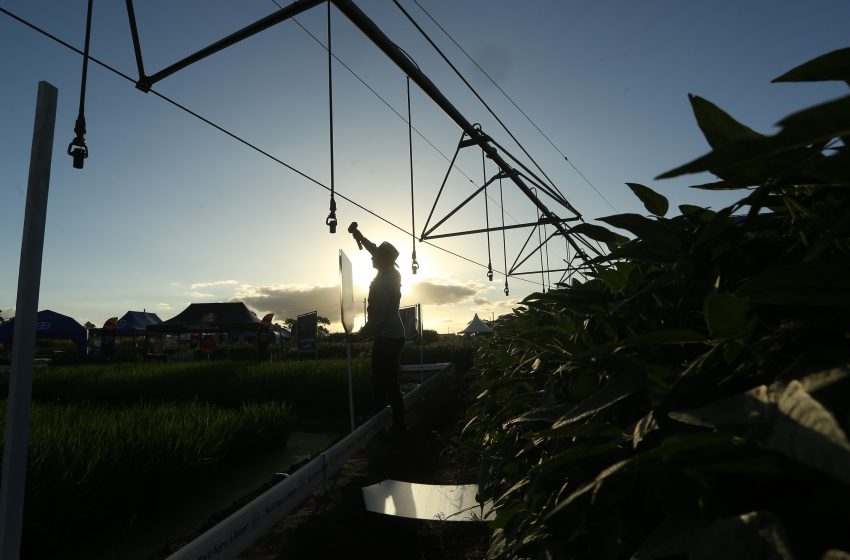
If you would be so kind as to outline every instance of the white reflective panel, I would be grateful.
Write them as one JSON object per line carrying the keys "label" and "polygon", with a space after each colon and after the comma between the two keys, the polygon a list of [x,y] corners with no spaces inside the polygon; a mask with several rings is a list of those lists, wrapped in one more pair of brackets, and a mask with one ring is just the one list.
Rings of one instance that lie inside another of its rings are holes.
{"label": "white reflective panel", "polygon": [[491,500],[482,504],[476,502],[477,485],[429,485],[390,480],[385,481],[362,489],[367,511],[417,519],[455,521],[488,521],[496,518]]}
{"label": "white reflective panel", "polygon": [[352,333],[354,326],[354,317],[355,311],[353,293],[353,281],[352,266],[351,262],[341,249],[339,255],[340,285],[340,298],[341,320],[346,333]]}

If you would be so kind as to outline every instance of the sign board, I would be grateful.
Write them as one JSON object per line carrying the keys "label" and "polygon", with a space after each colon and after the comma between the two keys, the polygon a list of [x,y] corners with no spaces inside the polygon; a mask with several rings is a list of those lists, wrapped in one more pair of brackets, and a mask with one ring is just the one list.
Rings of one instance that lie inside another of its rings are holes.
{"label": "sign board", "polygon": [[405,333],[405,340],[417,342],[419,340],[418,333],[418,325],[417,308],[416,304],[411,306],[401,307],[399,310],[399,315],[403,324]]}
{"label": "sign board", "polygon": [[341,321],[346,333],[351,333],[354,328],[354,317],[355,313],[353,291],[353,281],[352,266],[351,262],[342,250],[339,250],[340,297]]}
{"label": "sign board", "polygon": [[200,349],[205,353],[210,354],[214,352],[216,348],[216,342],[214,337],[208,336],[203,339],[200,345]]}
{"label": "sign board", "polygon": [[297,334],[297,346],[298,352],[317,352],[317,346],[318,320],[317,310],[297,316],[296,326]]}

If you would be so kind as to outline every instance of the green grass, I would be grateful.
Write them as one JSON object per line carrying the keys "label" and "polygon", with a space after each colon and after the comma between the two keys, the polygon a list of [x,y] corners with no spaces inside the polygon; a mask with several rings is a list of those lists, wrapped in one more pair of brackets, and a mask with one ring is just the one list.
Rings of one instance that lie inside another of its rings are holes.
{"label": "green grass", "polygon": [[[295,362],[252,364],[242,362],[126,363],[60,367],[34,371],[30,428],[24,540],[29,555],[37,557],[54,554],[48,543],[70,543],[96,525],[104,530],[126,531],[136,516],[151,514],[201,490],[225,467],[253,459],[271,449],[284,447],[296,417],[334,432],[349,426],[347,360],[304,360]],[[352,362],[356,409],[360,414],[370,408],[369,359],[359,358]],[[5,413],[0,420],[0,430],[4,430]]]}
{"label": "green grass", "polygon": [[201,487],[224,465],[248,460],[269,449],[285,447],[293,419],[289,405],[274,402],[252,403],[236,408],[224,408],[206,403],[145,403],[123,408],[108,408],[76,404],[67,406],[35,402],[31,410],[25,519],[25,541],[31,550],[40,550],[48,541],[71,540],[89,525],[104,525],[104,530],[125,528],[137,514],[165,506]]}
{"label": "green grass", "polygon": [[[247,402],[288,402],[301,418],[347,418],[348,410],[347,360],[302,360],[282,363],[247,364],[239,362],[133,363],[89,365],[52,368],[35,372],[33,382],[33,401],[60,404],[84,403],[107,407],[123,407],[144,402],[194,402],[211,403],[223,407],[238,407]],[[355,394],[355,405],[359,410],[369,405],[368,358],[353,359],[352,372]]]}

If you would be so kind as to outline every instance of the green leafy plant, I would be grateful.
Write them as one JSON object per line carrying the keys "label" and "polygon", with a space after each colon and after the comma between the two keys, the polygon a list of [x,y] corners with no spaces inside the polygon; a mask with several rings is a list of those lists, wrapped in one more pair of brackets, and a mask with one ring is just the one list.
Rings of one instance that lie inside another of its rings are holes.
{"label": "green leafy plant", "polygon": [[[847,317],[850,296],[850,95],[807,109],[781,120],[779,133],[769,137],[753,131],[704,98],[690,96],[693,112],[713,151],[660,177],[709,171],[720,181],[695,186],[702,189],[746,189],[740,201],[719,211],[683,204],[672,218],[665,198],[644,185],[628,184],[650,215],[620,214],[599,220],[629,235],[586,223],[575,230],[608,245],[609,253],[593,261],[586,281],[526,298],[523,307],[496,322],[495,336],[478,351],[474,376],[477,395],[459,445],[475,454],[481,498],[494,498],[499,513],[492,526],[490,558],[793,558],[816,558],[850,548],[846,534],[850,493],[850,380],[850,349]],[[850,80],[850,48],[811,61],[781,76],[777,81]]]}

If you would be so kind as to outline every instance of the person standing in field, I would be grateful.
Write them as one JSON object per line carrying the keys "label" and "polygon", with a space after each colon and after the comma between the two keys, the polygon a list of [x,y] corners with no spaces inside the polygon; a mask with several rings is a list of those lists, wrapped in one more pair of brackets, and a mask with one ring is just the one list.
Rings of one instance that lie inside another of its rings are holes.
{"label": "person standing in field", "polygon": [[377,246],[366,238],[353,224],[352,234],[360,247],[365,247],[372,257],[372,266],[378,271],[369,288],[367,311],[367,323],[357,332],[349,335],[351,340],[358,341],[372,338],[371,363],[371,381],[376,412],[382,410],[388,403],[392,409],[393,421],[392,430],[400,432],[406,431],[404,407],[398,379],[400,355],[405,339],[405,331],[399,313],[401,278],[395,262],[400,253],[393,245],[385,241]]}

